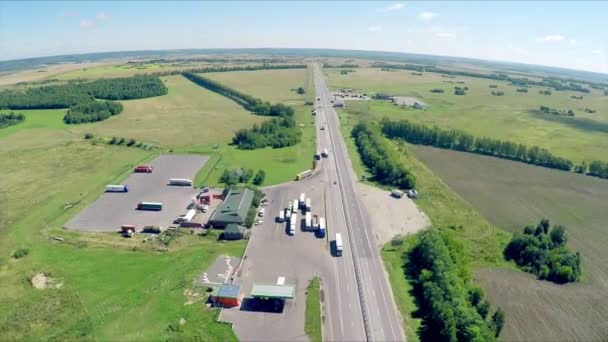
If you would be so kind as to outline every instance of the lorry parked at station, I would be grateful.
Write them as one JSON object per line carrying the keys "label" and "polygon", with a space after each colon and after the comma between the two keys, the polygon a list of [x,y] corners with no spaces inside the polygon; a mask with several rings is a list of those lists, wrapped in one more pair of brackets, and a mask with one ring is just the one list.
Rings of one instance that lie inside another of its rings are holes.
{"label": "lorry parked at station", "polygon": [[292,213],[297,213],[299,207],[298,200],[296,199],[294,199],[292,205]]}
{"label": "lorry parked at station", "polygon": [[278,217],[278,221],[279,223],[283,223],[285,220],[285,211],[283,210],[281,210]]}
{"label": "lorry parked at station", "polygon": [[326,233],[326,223],[325,218],[321,217],[319,220],[317,232],[317,236],[321,238],[325,237]]}
{"label": "lorry parked at station", "polygon": [[126,185],[106,185],[106,192],[128,192],[128,189]]}
{"label": "lorry parked at station", "polygon": [[342,237],[340,233],[336,233],[335,238],[335,255],[338,256],[342,256],[343,250],[343,246]]}
{"label": "lorry parked at station", "polygon": [[310,231],[311,231],[313,227],[312,224],[312,216],[311,212],[306,212],[305,215],[305,230]]}
{"label": "lorry parked at station", "polygon": [[301,193],[299,199],[299,208],[300,208],[304,209],[306,204],[306,197],[305,193]]}
{"label": "lorry parked at station", "polygon": [[162,203],[152,202],[139,202],[137,208],[139,210],[144,210],[157,211],[161,211],[163,206],[163,204]]}
{"label": "lorry parked at station", "polygon": [[306,212],[310,212],[311,210],[311,200],[310,198],[306,198],[305,204],[305,208]]}
{"label": "lorry parked at station", "polygon": [[307,170],[297,174],[295,180],[301,180],[308,177],[312,175],[313,171],[311,170]]}
{"label": "lorry parked at station", "polygon": [[325,147],[322,152],[322,157],[323,157],[327,158],[328,156],[328,151]]}
{"label": "lorry parked at station", "polygon": [[290,225],[289,234],[291,235],[295,235],[297,218],[297,213],[292,213],[292,215],[290,221]]}

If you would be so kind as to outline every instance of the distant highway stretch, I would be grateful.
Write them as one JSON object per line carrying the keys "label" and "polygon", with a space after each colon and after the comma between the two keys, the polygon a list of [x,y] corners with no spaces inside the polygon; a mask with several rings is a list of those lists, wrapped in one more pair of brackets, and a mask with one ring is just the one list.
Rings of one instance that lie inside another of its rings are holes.
{"label": "distant highway stretch", "polygon": [[328,133],[332,152],[330,156],[334,161],[335,169],[327,170],[335,179],[337,186],[331,187],[332,197],[340,202],[331,204],[340,208],[346,224],[345,249],[350,249],[350,253],[343,255],[353,259],[358,298],[360,302],[360,313],[362,317],[366,340],[372,341],[405,341],[399,317],[376,245],[375,239],[365,213],[360,204],[355,188],[356,179],[340,129],[338,116],[332,105],[332,96],[326,86],[319,65],[313,63],[315,86],[318,100],[316,105],[321,107],[327,122],[326,129]]}

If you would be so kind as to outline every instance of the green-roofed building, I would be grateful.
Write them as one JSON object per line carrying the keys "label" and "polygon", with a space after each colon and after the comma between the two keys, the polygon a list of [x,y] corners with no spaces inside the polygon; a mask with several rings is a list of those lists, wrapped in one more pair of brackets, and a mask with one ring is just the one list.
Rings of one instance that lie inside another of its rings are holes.
{"label": "green-roofed building", "polygon": [[218,207],[212,215],[209,222],[214,228],[225,228],[228,224],[244,225],[247,215],[252,203],[254,195],[253,191],[249,189],[233,189],[229,191],[224,200]]}
{"label": "green-roofed building", "polygon": [[250,296],[254,298],[269,299],[293,299],[295,294],[295,286],[291,285],[267,284],[254,283],[251,291]]}

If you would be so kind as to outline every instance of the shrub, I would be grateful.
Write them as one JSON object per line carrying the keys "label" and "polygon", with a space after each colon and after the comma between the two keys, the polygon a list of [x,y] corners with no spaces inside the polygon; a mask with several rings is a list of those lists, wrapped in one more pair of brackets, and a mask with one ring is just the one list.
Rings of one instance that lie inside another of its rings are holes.
{"label": "shrub", "polygon": [[258,186],[262,184],[264,182],[266,175],[265,171],[260,169],[256,174],[253,180],[253,184],[257,185]]}
{"label": "shrub", "polygon": [[94,138],[94,135],[91,133],[85,133],[84,138],[88,140]]}
{"label": "shrub", "polygon": [[143,233],[160,234],[161,232],[161,231],[160,227],[156,226],[144,226],[142,230]]}
{"label": "shrub", "polygon": [[136,140],[134,139],[129,139],[126,145],[127,146],[133,146],[136,142]]}
{"label": "shrub", "polygon": [[13,253],[12,257],[15,259],[19,259],[24,257],[28,255],[29,253],[29,249],[25,248],[19,248]]}

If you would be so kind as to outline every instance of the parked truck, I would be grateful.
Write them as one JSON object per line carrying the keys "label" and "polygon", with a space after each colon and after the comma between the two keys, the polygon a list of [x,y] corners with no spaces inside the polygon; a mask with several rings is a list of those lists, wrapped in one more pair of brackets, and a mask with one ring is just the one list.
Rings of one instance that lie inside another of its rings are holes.
{"label": "parked truck", "polygon": [[328,150],[325,148],[324,147],[322,154],[323,157],[327,158],[328,156]]}
{"label": "parked truck", "polygon": [[281,210],[278,217],[278,221],[279,223],[283,223],[285,220],[285,211],[283,210]]}
{"label": "parked truck", "polygon": [[180,186],[192,186],[193,182],[189,179],[174,178],[169,180],[169,184],[171,185]]}
{"label": "parked truck", "polygon": [[311,200],[310,198],[306,198],[305,206],[306,212],[310,212],[311,210]]}
{"label": "parked truck", "polygon": [[305,217],[305,230],[310,231],[312,230],[312,216],[311,212],[306,212]]}
{"label": "parked truck", "polygon": [[301,208],[305,208],[306,202],[306,197],[305,193],[301,193],[300,195],[299,202],[299,207]]}
{"label": "parked truck", "polygon": [[297,213],[292,213],[292,215],[290,221],[290,225],[289,234],[291,235],[295,235],[297,218]]}
{"label": "parked truck", "polygon": [[301,180],[310,176],[311,176],[313,171],[311,170],[307,170],[297,174],[295,180]]}
{"label": "parked truck", "polygon": [[297,213],[299,207],[298,200],[296,199],[293,200],[292,209],[292,213]]}
{"label": "parked truck", "polygon": [[319,220],[317,232],[318,237],[322,238],[325,237],[326,233],[326,223],[325,218],[321,217],[320,216]]}
{"label": "parked truck", "polygon": [[144,210],[157,211],[161,211],[163,206],[163,204],[162,203],[152,202],[139,202],[137,208],[139,210]]}
{"label": "parked truck", "polygon": [[106,192],[128,192],[128,189],[126,185],[106,185]]}
{"label": "parked truck", "polygon": [[340,233],[336,233],[335,238],[335,252],[336,256],[342,256],[343,250],[343,245],[342,238]]}

